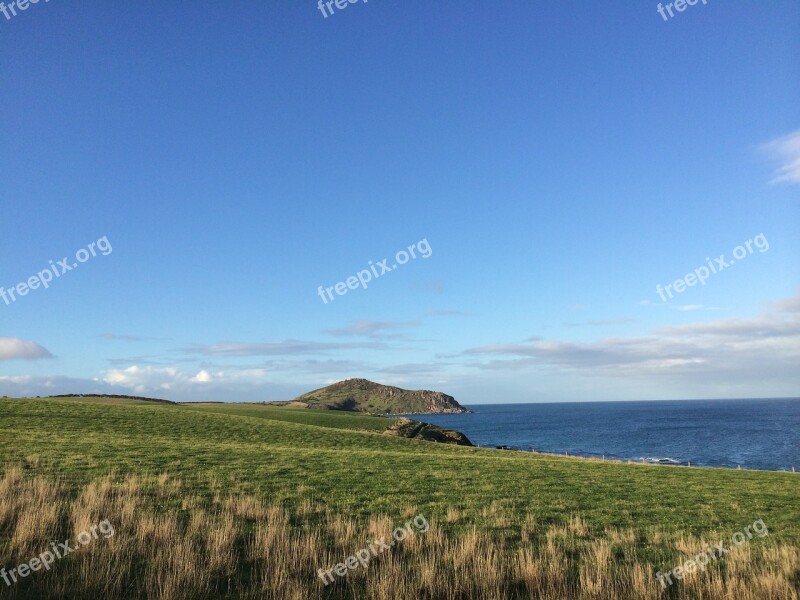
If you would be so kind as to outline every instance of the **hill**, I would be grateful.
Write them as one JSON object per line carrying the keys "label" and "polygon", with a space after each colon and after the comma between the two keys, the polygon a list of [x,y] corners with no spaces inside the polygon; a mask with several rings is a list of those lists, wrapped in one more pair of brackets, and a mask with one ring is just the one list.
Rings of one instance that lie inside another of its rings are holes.
{"label": "hill", "polygon": [[384,385],[364,379],[349,379],[304,394],[294,399],[292,405],[304,405],[308,408],[365,412],[376,414],[425,414],[448,413],[470,413],[451,396],[440,392],[425,390],[405,390],[397,387]]}

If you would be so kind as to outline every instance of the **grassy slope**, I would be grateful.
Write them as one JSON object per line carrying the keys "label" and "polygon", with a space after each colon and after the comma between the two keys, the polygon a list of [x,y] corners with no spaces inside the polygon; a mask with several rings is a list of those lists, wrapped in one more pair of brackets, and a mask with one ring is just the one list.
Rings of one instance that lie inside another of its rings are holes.
{"label": "grassy slope", "polygon": [[280,421],[325,427],[382,432],[389,427],[393,420],[381,417],[367,415],[359,413],[351,413],[336,411],[310,411],[305,408],[269,406],[254,404],[192,404],[185,407],[221,414],[238,415]]}
{"label": "grassy slope", "polygon": [[[109,471],[154,474],[166,471],[179,475],[199,493],[212,494],[210,482],[223,481],[238,492],[255,494],[294,507],[308,497],[358,517],[380,511],[399,515],[409,505],[416,506],[431,519],[442,519],[449,506],[459,507],[464,517],[453,529],[483,524],[482,511],[495,501],[522,521],[527,513],[534,513],[540,523],[562,523],[578,513],[593,527],[630,527],[643,536],[650,527],[700,534],[715,530],[727,536],[762,517],[776,540],[800,545],[800,477],[786,473],[652,467],[603,463],[474,448],[457,447],[379,435],[374,417],[244,405],[200,405],[186,406],[85,399],[0,400],[0,463],[28,463],[36,473],[60,475],[71,488]],[[513,537],[514,522],[505,533]]]}

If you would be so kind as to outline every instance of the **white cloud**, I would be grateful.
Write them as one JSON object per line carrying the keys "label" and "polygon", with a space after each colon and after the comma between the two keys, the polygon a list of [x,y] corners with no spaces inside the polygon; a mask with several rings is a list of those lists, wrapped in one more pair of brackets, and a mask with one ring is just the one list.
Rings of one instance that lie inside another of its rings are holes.
{"label": "white cloud", "polygon": [[722,310],[718,307],[710,306],[699,304],[689,304],[687,305],[675,305],[671,306],[672,309],[683,312],[692,312],[705,310],[709,311],[718,310]]}
{"label": "white cloud", "polygon": [[564,326],[569,327],[585,327],[621,325],[629,324],[638,322],[638,319],[627,317],[616,317],[618,318],[613,318],[598,320],[592,320],[580,322],[570,322],[564,323]]}
{"label": "white cloud", "polygon": [[323,360],[310,359],[308,360],[272,360],[261,363],[261,366],[276,374],[299,373],[316,376],[322,374],[337,374],[343,379],[348,378],[347,374],[353,374],[370,372],[374,371],[374,367],[368,363],[362,361],[329,359]]}
{"label": "white cloud", "polygon": [[323,354],[328,352],[355,349],[380,349],[384,347],[380,342],[359,343],[336,343],[314,342],[295,340],[286,340],[281,342],[266,342],[262,343],[240,342],[223,342],[205,345],[195,345],[186,349],[187,353],[215,356],[245,357],[250,356],[283,356],[305,354]]}
{"label": "white cloud", "polygon": [[123,386],[132,389],[138,393],[143,393],[150,389],[169,389],[175,379],[177,374],[177,370],[173,368],[162,368],[133,366],[123,369],[112,369],[106,372],[103,381],[114,386]]}
{"label": "white cloud", "polygon": [[202,370],[189,380],[193,382],[203,383],[207,383],[211,381],[212,377],[209,372],[205,370]]}
{"label": "white cloud", "polygon": [[418,327],[421,322],[417,320],[409,321],[387,321],[365,320],[358,320],[343,328],[329,330],[326,332],[334,336],[340,336],[344,337],[348,336],[378,338],[397,338],[402,337],[402,334],[396,333],[385,333],[388,331],[393,331],[402,330],[411,327]]}
{"label": "white cloud", "polygon": [[52,356],[50,352],[36,342],[23,340],[17,338],[5,337],[0,337],[0,361],[5,360],[34,360],[44,358],[51,358]]}
{"label": "white cloud", "polygon": [[110,333],[103,333],[96,337],[103,340],[112,341],[140,342],[149,341],[170,341],[169,338],[130,335]]}
{"label": "white cloud", "polygon": [[800,380],[800,295],[770,304],[765,312],[753,318],[733,318],[685,325],[662,327],[645,336],[605,338],[595,342],[533,339],[518,343],[499,344],[470,349],[466,355],[493,359],[475,364],[478,368],[494,370],[553,369],[595,376],[608,376],[619,379],[641,378],[661,384],[693,384],[684,389],[730,389],[734,381],[740,390],[752,390],[745,393],[763,397],[769,388],[785,390],[787,395],[796,394]]}
{"label": "white cloud", "polygon": [[266,375],[266,370],[261,368],[222,370],[213,372],[206,369],[202,369],[195,373],[184,371],[174,367],[159,367],[134,365],[123,369],[111,369],[105,372],[102,380],[109,385],[123,387],[134,391],[138,394],[157,393],[178,391],[183,392],[197,390],[211,383],[226,385],[244,382],[251,384],[263,382]]}
{"label": "white cloud", "polygon": [[774,172],[770,183],[777,184],[781,183],[800,184],[800,130],[797,130],[783,137],[771,141],[762,145],[762,149],[772,156],[779,164],[778,168]]}
{"label": "white cloud", "polygon": [[146,367],[132,366],[125,369],[107,371],[99,378],[75,378],[60,376],[44,376],[24,375],[0,376],[0,396],[25,397],[71,394],[109,394],[132,395],[169,399],[175,401],[254,401],[290,399],[315,387],[316,379],[310,383],[295,382],[290,384],[267,381],[267,370],[262,368],[245,368],[222,371],[203,369],[196,372],[171,368],[157,369]]}

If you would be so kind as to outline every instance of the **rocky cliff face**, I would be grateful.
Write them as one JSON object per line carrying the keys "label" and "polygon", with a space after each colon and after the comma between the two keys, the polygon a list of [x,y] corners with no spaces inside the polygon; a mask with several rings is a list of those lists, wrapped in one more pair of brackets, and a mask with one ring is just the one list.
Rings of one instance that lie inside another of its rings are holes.
{"label": "rocky cliff face", "polygon": [[343,410],[351,410],[384,414],[421,414],[444,413],[463,413],[470,412],[459,404],[453,397],[440,392],[425,390],[405,390],[397,387],[383,385],[364,379],[348,379],[308,393],[298,397],[293,401],[305,403],[309,408],[325,408]]}

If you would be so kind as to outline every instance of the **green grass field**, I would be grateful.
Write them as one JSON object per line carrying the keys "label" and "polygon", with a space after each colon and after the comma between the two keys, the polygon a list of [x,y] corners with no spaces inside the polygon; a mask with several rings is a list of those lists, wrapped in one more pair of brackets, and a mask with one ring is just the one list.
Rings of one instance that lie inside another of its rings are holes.
{"label": "green grass field", "polygon": [[[800,548],[800,476],[788,473],[666,467],[611,463],[441,444],[379,435],[392,420],[365,415],[245,404],[202,404],[180,405],[97,398],[62,399],[0,399],[0,469],[20,467],[26,476],[59,481],[67,498],[77,499],[90,483],[109,476],[116,483],[132,476],[151,481],[166,473],[180,480],[182,493],[161,497],[151,490],[147,508],[158,514],[189,515],[184,496],[191,495],[199,506],[213,506],[220,494],[254,498],[292,514],[307,514],[306,527],[323,524],[332,515],[346,515],[358,528],[379,514],[400,522],[411,510],[422,514],[446,536],[464,536],[474,528],[515,551],[531,541],[524,528],[534,520],[542,541],[548,529],[566,527],[579,516],[589,533],[600,536],[609,531],[630,531],[635,539],[639,561],[668,571],[682,557],[676,547],[652,539],[694,536],[717,542],[761,518],[769,528],[769,543]],[[4,548],[8,565],[18,558],[12,547],[13,523],[4,523],[0,512],[0,548]],[[332,597],[348,597],[352,590],[340,586],[323,590]],[[680,593],[678,585],[666,593]],[[793,585],[797,588],[799,565]]]}

